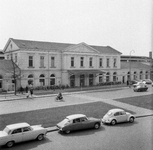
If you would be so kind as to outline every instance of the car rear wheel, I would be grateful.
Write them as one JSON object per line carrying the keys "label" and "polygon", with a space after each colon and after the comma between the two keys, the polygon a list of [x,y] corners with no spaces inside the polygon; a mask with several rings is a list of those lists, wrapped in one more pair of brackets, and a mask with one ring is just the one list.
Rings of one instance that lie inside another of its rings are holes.
{"label": "car rear wheel", "polygon": [[100,124],[99,123],[95,123],[94,127],[95,129],[99,129],[100,128]]}
{"label": "car rear wheel", "polygon": [[13,146],[14,145],[14,141],[10,141],[6,143],[6,146],[9,148]]}
{"label": "car rear wheel", "polygon": [[134,117],[130,117],[129,122],[132,123],[134,122]]}
{"label": "car rear wheel", "polygon": [[111,125],[115,125],[116,124],[116,120],[114,118],[111,122]]}
{"label": "car rear wheel", "polygon": [[38,135],[37,140],[40,141],[44,139],[44,135],[43,134],[39,134],[41,135]]}
{"label": "car rear wheel", "polygon": [[65,133],[68,134],[70,133],[70,130],[66,130]]}

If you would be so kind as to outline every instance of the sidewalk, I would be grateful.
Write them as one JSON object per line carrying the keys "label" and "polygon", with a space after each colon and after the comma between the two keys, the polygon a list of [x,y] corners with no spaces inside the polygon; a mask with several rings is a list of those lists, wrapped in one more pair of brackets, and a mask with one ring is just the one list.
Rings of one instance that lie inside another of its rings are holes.
{"label": "sidewalk", "polygon": [[[127,85],[112,85],[110,86],[99,86],[87,87],[79,88],[81,87],[75,88],[70,88],[62,90],[58,89],[54,90],[56,91],[50,90],[38,90],[36,91],[35,89],[34,93],[33,98],[49,97],[57,95],[58,92],[60,91],[64,94],[82,93],[86,92],[103,91],[108,91],[120,89],[125,88],[129,88],[125,86]],[[0,94],[0,102],[4,101],[19,100],[26,99],[27,97],[26,98],[26,93],[21,94],[17,93],[15,96],[12,92],[11,94],[9,93],[4,93],[6,94],[2,93],[4,94]]]}

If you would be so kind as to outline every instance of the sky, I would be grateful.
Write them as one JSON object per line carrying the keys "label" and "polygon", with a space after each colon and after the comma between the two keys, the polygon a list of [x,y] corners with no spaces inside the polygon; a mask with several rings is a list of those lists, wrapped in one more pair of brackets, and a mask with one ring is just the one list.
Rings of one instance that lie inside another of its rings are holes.
{"label": "sky", "polygon": [[89,45],[106,46],[110,46],[115,49],[119,51],[124,55],[149,56],[149,52],[153,50],[153,28],[153,19],[152,21],[153,15],[152,7],[153,9],[153,4],[152,0],[0,0],[0,49],[4,48],[9,38],[28,40],[41,41],[54,42],[67,43],[78,44],[84,42]]}

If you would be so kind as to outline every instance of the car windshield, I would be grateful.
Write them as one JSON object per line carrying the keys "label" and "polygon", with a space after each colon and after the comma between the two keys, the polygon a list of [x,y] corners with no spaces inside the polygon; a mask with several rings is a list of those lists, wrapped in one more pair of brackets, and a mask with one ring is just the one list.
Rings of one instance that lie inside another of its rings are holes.
{"label": "car windshield", "polygon": [[108,111],[107,114],[109,116],[111,116],[113,113],[110,111]]}
{"label": "car windshield", "polygon": [[66,125],[70,123],[70,120],[67,118],[66,118],[61,122],[65,125]]}
{"label": "car windshield", "polygon": [[6,127],[5,127],[3,131],[7,133],[8,135],[10,133],[10,129]]}

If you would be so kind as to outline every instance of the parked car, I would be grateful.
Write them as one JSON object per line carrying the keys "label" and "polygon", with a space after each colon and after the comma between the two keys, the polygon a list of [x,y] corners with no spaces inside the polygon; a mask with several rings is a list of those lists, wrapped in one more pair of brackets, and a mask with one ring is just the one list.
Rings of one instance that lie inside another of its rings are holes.
{"label": "parked car", "polygon": [[90,117],[86,117],[86,115],[82,114],[73,114],[75,115],[70,115],[65,118],[64,120],[57,124],[57,127],[59,130],[60,131],[67,133],[67,134],[71,132],[71,131],[78,130],[86,129],[91,128],[99,129],[101,125],[101,120],[96,118]]}
{"label": "parked car", "polygon": [[149,90],[148,89],[148,86],[143,82],[140,82],[132,86],[135,87],[132,89],[136,92],[140,92]]}
{"label": "parked car", "polygon": [[43,128],[41,125],[37,125],[31,126],[27,123],[19,123],[15,124],[7,125],[3,131],[0,131],[0,145],[6,145],[7,147],[11,147],[16,143],[22,142],[24,141],[33,140],[37,139],[39,141],[43,140],[43,139],[47,132],[47,129]]}
{"label": "parked car", "polygon": [[135,116],[128,112],[126,112],[122,109],[112,109],[110,110],[106,113],[102,119],[102,123],[111,124],[111,125],[115,125],[116,123],[127,122],[133,123],[135,118]]}
{"label": "parked car", "polygon": [[153,82],[151,79],[143,79],[142,82],[144,82],[146,84],[152,84]]}

